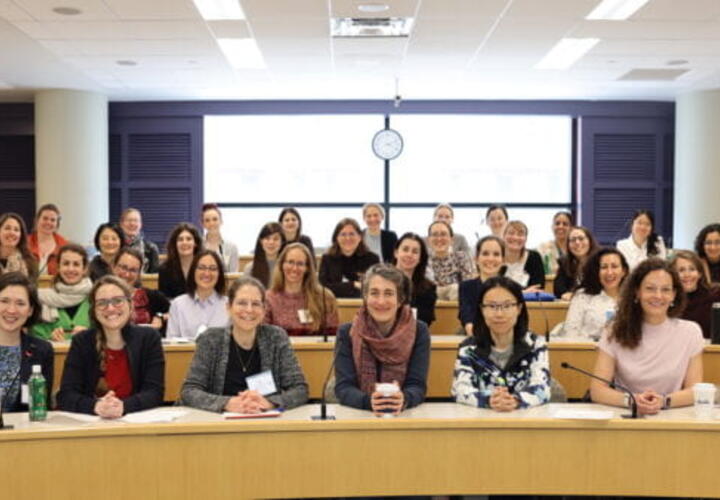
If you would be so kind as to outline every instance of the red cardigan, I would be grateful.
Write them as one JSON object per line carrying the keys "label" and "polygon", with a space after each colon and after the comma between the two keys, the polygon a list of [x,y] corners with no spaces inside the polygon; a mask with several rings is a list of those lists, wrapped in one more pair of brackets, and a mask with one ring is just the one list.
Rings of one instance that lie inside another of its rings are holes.
{"label": "red cardigan", "polygon": [[[39,268],[38,272],[40,275],[45,274],[55,275],[57,272],[58,261],[57,263],[58,252],[61,247],[68,243],[66,239],[54,232],[53,234],[56,244],[56,246],[52,253],[48,256],[46,268],[44,269]],[[28,236],[28,247],[30,251],[35,257],[38,263],[40,263],[40,254],[38,238],[35,231]]]}

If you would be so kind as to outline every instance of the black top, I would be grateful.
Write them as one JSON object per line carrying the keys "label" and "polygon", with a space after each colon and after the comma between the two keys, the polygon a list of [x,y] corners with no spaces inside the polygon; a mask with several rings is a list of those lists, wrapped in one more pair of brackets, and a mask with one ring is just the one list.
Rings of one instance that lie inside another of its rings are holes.
{"label": "black top", "polygon": [[[163,403],[165,362],[159,334],[152,328],[133,325],[128,325],[122,330],[132,383],[132,394],[124,400],[124,412],[128,413],[156,407]],[[96,340],[97,330],[93,328],[79,333],[73,336],[65,364],[60,389],[57,395],[58,408],[67,411],[93,414],[96,401],[95,391],[101,374],[96,349]]]}
{"label": "black top", "polygon": [[333,256],[329,254],[324,254],[321,260],[319,272],[319,279],[322,285],[330,289],[337,298],[361,298],[361,291],[354,286],[353,281],[361,281],[361,274],[365,272],[370,266],[379,262],[378,256],[372,252],[368,252],[363,255],[354,254],[349,257],[342,255]]}
{"label": "black top", "polygon": [[[229,353],[224,385],[223,390],[223,395],[236,396],[240,392],[248,389],[246,378],[248,376],[254,375],[261,372],[261,357],[257,343],[249,350],[240,347],[231,335],[229,341]],[[246,371],[243,370],[243,364],[245,367]]]}
{"label": "black top", "polygon": [[[48,410],[51,409],[51,396],[53,384],[54,370],[54,355],[53,348],[51,343],[42,339],[30,336],[23,333],[20,340],[21,356],[20,372],[19,377],[21,384],[27,384],[29,378],[31,374],[33,365],[40,365],[42,373],[46,381],[47,405]],[[9,411],[25,412],[28,411],[28,405],[21,403],[21,395],[19,391],[16,401],[12,404],[8,405]]]}
{"label": "black top", "polygon": [[708,263],[708,267],[710,275],[710,280],[712,283],[716,283],[720,282],[720,261],[713,263],[709,262],[706,258],[706,262]]}
{"label": "black top", "polygon": [[538,252],[534,250],[527,250],[528,255],[524,269],[528,274],[529,276],[527,287],[534,285],[538,285],[542,290],[545,285],[545,276],[542,258]]}
{"label": "black top", "polygon": [[475,324],[478,318],[480,289],[482,284],[481,280],[477,278],[472,278],[461,282],[459,288],[459,300],[458,317],[463,327],[469,323]]}
{"label": "black top", "polygon": [[411,307],[417,309],[417,319],[424,322],[429,326],[435,319],[435,315],[434,311],[437,298],[436,285],[432,284],[419,293],[413,293],[411,304]]}
{"label": "black top", "polygon": [[575,277],[568,275],[565,269],[565,261],[566,257],[561,257],[559,260],[559,264],[553,285],[553,291],[556,298],[560,298],[565,293],[574,291],[581,280],[580,273]]}
{"label": "black top", "polygon": [[710,290],[699,288],[692,292],[687,294],[687,305],[681,317],[687,320],[693,321],[699,324],[704,338],[712,338],[711,324],[712,310],[712,304],[715,302],[720,302],[720,289],[714,288]]}
{"label": "black top", "polygon": [[302,234],[296,240],[292,241],[288,241],[287,244],[296,242],[301,243],[307,247],[314,258],[315,254],[315,253],[313,245],[311,238],[306,235]]}
{"label": "black top", "polygon": [[158,273],[158,288],[168,299],[172,299],[187,292],[186,287],[186,281],[181,272],[179,275],[170,268],[167,261],[160,266]]}
{"label": "black top", "polygon": [[110,265],[105,262],[100,255],[96,255],[90,262],[88,267],[89,273],[90,278],[93,282],[97,280],[101,277],[112,273]]}

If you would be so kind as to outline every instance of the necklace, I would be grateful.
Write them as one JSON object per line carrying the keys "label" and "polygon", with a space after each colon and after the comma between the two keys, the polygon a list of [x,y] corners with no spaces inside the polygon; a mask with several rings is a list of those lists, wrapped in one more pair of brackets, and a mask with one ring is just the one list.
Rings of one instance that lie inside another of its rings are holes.
{"label": "necklace", "polygon": [[240,363],[243,374],[247,374],[248,370],[251,366],[252,360],[257,350],[257,346],[255,342],[250,350],[250,353],[247,360],[243,360],[240,347],[237,342],[233,338],[234,351],[239,362]]}

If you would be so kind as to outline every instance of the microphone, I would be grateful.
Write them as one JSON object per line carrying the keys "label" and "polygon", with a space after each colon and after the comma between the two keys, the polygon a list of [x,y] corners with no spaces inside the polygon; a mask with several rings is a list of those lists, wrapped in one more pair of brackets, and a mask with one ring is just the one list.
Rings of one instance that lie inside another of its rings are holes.
{"label": "microphone", "polygon": [[561,367],[565,369],[570,369],[605,383],[612,389],[619,390],[629,395],[631,402],[631,415],[622,414],[622,418],[629,418],[634,419],[643,418],[637,414],[637,403],[634,394],[627,388],[621,385],[593,374],[589,372],[574,366],[566,362],[562,362]]}
{"label": "microphone", "polygon": [[310,418],[313,420],[336,420],[335,416],[329,415],[327,414],[327,410],[326,391],[332,374],[333,374],[337,356],[337,341],[334,345],[332,362],[329,370],[325,378],[322,389],[320,408],[320,415],[314,415]]}
{"label": "microphone", "polygon": [[[7,386],[10,390],[20,377],[22,369],[22,360],[31,358],[33,355],[33,351],[29,349],[21,353],[21,365],[11,382],[11,383]],[[0,430],[7,430],[15,428],[13,425],[5,425],[3,415],[3,407],[5,400],[8,396],[8,394],[3,394],[3,396],[0,400]]]}

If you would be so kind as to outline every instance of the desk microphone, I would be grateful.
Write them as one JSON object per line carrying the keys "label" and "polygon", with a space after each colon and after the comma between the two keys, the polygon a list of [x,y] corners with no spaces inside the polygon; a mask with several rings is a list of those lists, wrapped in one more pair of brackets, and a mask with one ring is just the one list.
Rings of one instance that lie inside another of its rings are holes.
{"label": "desk microphone", "polygon": [[561,367],[565,369],[570,369],[605,383],[612,389],[619,390],[629,395],[631,402],[631,415],[622,414],[622,418],[629,418],[634,419],[643,418],[637,414],[637,403],[634,394],[627,388],[621,385],[593,374],[589,372],[574,366],[566,362],[562,362]]}
{"label": "desk microphone", "polygon": [[[33,351],[29,349],[21,353],[21,365],[11,382],[7,387],[8,389],[12,388],[19,378],[22,370],[22,360],[33,357]],[[5,400],[8,396],[8,394],[3,394],[3,396],[0,400],[0,430],[7,430],[15,428],[13,425],[5,425],[3,415],[3,407]],[[22,393],[22,387],[21,390]]]}
{"label": "desk microphone", "polygon": [[337,337],[334,345],[332,362],[323,384],[322,391],[320,407],[320,415],[313,415],[311,420],[336,420],[335,416],[327,414],[327,409],[326,392],[328,384],[333,373],[336,361],[337,353]]}

